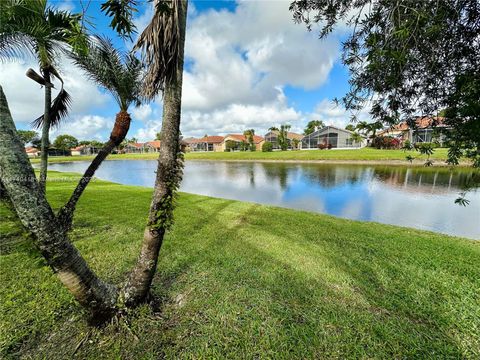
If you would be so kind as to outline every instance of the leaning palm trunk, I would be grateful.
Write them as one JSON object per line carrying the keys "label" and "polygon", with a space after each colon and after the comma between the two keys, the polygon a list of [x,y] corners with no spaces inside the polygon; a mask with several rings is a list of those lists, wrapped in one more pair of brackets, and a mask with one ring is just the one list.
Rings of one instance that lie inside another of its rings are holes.
{"label": "leaning palm trunk", "polygon": [[44,69],[43,74],[44,79],[46,83],[45,86],[44,112],[42,129],[41,144],[41,160],[39,182],[39,188],[41,192],[45,193],[48,164],[49,133],[50,129],[51,96],[50,73],[49,69]]}
{"label": "leaning palm trunk", "polygon": [[[142,301],[147,297],[156,269],[159,254],[165,234],[173,220],[174,198],[182,177],[183,160],[179,146],[183,68],[185,35],[186,27],[187,1],[173,1],[173,11],[178,11],[173,17],[177,16],[179,36],[177,46],[178,55],[173,67],[175,70],[173,76],[167,77],[165,82],[162,127],[162,140],[159,155],[155,185],[147,225],[144,232],[144,238],[139,258],[124,288],[123,295],[126,304],[133,305]],[[146,88],[147,95],[156,92]],[[166,26],[170,31],[174,30]]]}
{"label": "leaning palm trunk", "polygon": [[21,141],[18,137],[2,87],[0,87],[0,154],[0,179],[5,187],[19,217],[23,225],[34,234],[35,244],[61,281],[80,303],[96,317],[100,314],[110,313],[114,308],[117,297],[117,289],[112,285],[107,284],[102,281],[93,273],[79,253],[69,240],[65,230],[58,225],[52,210],[40,188]]}
{"label": "leaning palm trunk", "polygon": [[106,143],[96,156],[85,172],[71,196],[69,200],[62,208],[59,213],[58,218],[61,225],[67,230],[71,228],[74,213],[77,203],[88,184],[101,164],[112,151],[117,146],[124,140],[128,132],[130,126],[131,120],[129,113],[125,111],[121,111],[116,115],[116,119],[114,127],[111,132],[109,141]]}

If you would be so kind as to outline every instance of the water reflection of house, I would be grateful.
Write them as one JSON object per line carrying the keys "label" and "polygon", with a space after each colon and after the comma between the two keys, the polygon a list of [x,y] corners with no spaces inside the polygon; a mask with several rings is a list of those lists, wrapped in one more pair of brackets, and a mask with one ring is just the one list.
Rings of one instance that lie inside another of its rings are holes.
{"label": "water reflection of house", "polygon": [[222,136],[205,136],[201,138],[190,138],[184,139],[187,145],[187,150],[194,152],[203,152],[222,151],[221,146],[224,139]]}
{"label": "water reflection of house", "polygon": [[436,141],[443,143],[445,136],[445,132],[449,130],[449,128],[445,123],[443,117],[418,117],[410,121],[404,121],[378,133],[379,136],[392,136],[404,141],[408,140],[413,143],[430,142]]}
{"label": "water reflection of house", "polygon": [[[265,141],[268,142],[272,143],[273,148],[274,150],[279,149],[280,149],[280,147],[278,143],[278,136],[280,132],[276,130],[275,130],[267,132],[264,136]],[[297,140],[300,142],[303,138],[304,136],[300,134],[292,132],[287,132],[287,135],[288,149],[292,149],[293,148],[292,144],[293,140]]]}
{"label": "water reflection of house", "polygon": [[431,169],[415,168],[393,167],[374,167],[374,176],[383,183],[393,187],[402,188],[402,191],[406,191],[414,193],[439,193],[451,191],[453,189],[461,189],[466,183],[471,182],[474,171],[450,171],[446,169]]}
{"label": "water reflection of house", "polygon": [[301,145],[301,149],[317,149],[322,146],[334,148],[360,148],[366,145],[366,138],[362,136],[362,141],[356,141],[353,139],[354,133],[348,130],[339,128],[332,126],[325,126],[302,138]]}

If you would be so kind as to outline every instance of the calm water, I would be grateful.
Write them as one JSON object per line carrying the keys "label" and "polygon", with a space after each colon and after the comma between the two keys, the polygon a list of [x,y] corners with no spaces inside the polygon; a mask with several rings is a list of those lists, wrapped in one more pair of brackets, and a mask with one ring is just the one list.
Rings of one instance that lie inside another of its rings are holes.
{"label": "calm water", "polygon": [[[346,165],[227,162],[201,162],[186,162],[182,191],[203,195],[268,204],[329,214],[350,219],[373,221],[417,228],[477,239],[480,239],[480,190],[470,192],[467,197],[471,202],[465,208],[454,203],[462,188],[472,175],[472,170],[455,170],[451,172],[447,169]],[[117,160],[104,162],[95,175],[99,178],[125,184],[153,187],[156,167],[156,160]],[[69,162],[49,165],[49,169],[72,172],[82,172],[88,167],[88,162]]]}

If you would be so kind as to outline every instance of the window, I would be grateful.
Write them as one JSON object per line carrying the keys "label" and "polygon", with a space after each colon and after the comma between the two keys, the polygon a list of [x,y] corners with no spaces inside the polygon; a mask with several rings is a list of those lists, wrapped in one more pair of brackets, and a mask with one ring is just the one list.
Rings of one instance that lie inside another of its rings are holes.
{"label": "window", "polygon": [[349,138],[347,138],[346,141],[346,145],[348,146],[352,146],[353,144],[353,139]]}

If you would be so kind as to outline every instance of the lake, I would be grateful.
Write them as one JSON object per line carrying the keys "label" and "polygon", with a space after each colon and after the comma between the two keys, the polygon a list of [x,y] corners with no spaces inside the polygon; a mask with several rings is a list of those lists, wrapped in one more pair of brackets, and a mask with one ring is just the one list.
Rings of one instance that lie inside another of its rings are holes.
{"label": "lake", "polygon": [[[466,198],[471,201],[467,207],[453,203],[472,176],[474,170],[466,169],[429,168],[389,166],[274,163],[250,162],[187,161],[185,165],[184,177],[181,187],[181,191],[209,196],[253,202],[322,213],[357,220],[377,222],[417,228],[476,239],[480,239],[480,191],[476,190],[468,193]],[[98,178],[123,184],[153,187],[155,176],[156,160],[115,160],[104,162],[96,174]],[[48,169],[69,172],[83,172],[90,162],[79,162],[50,164]]]}

